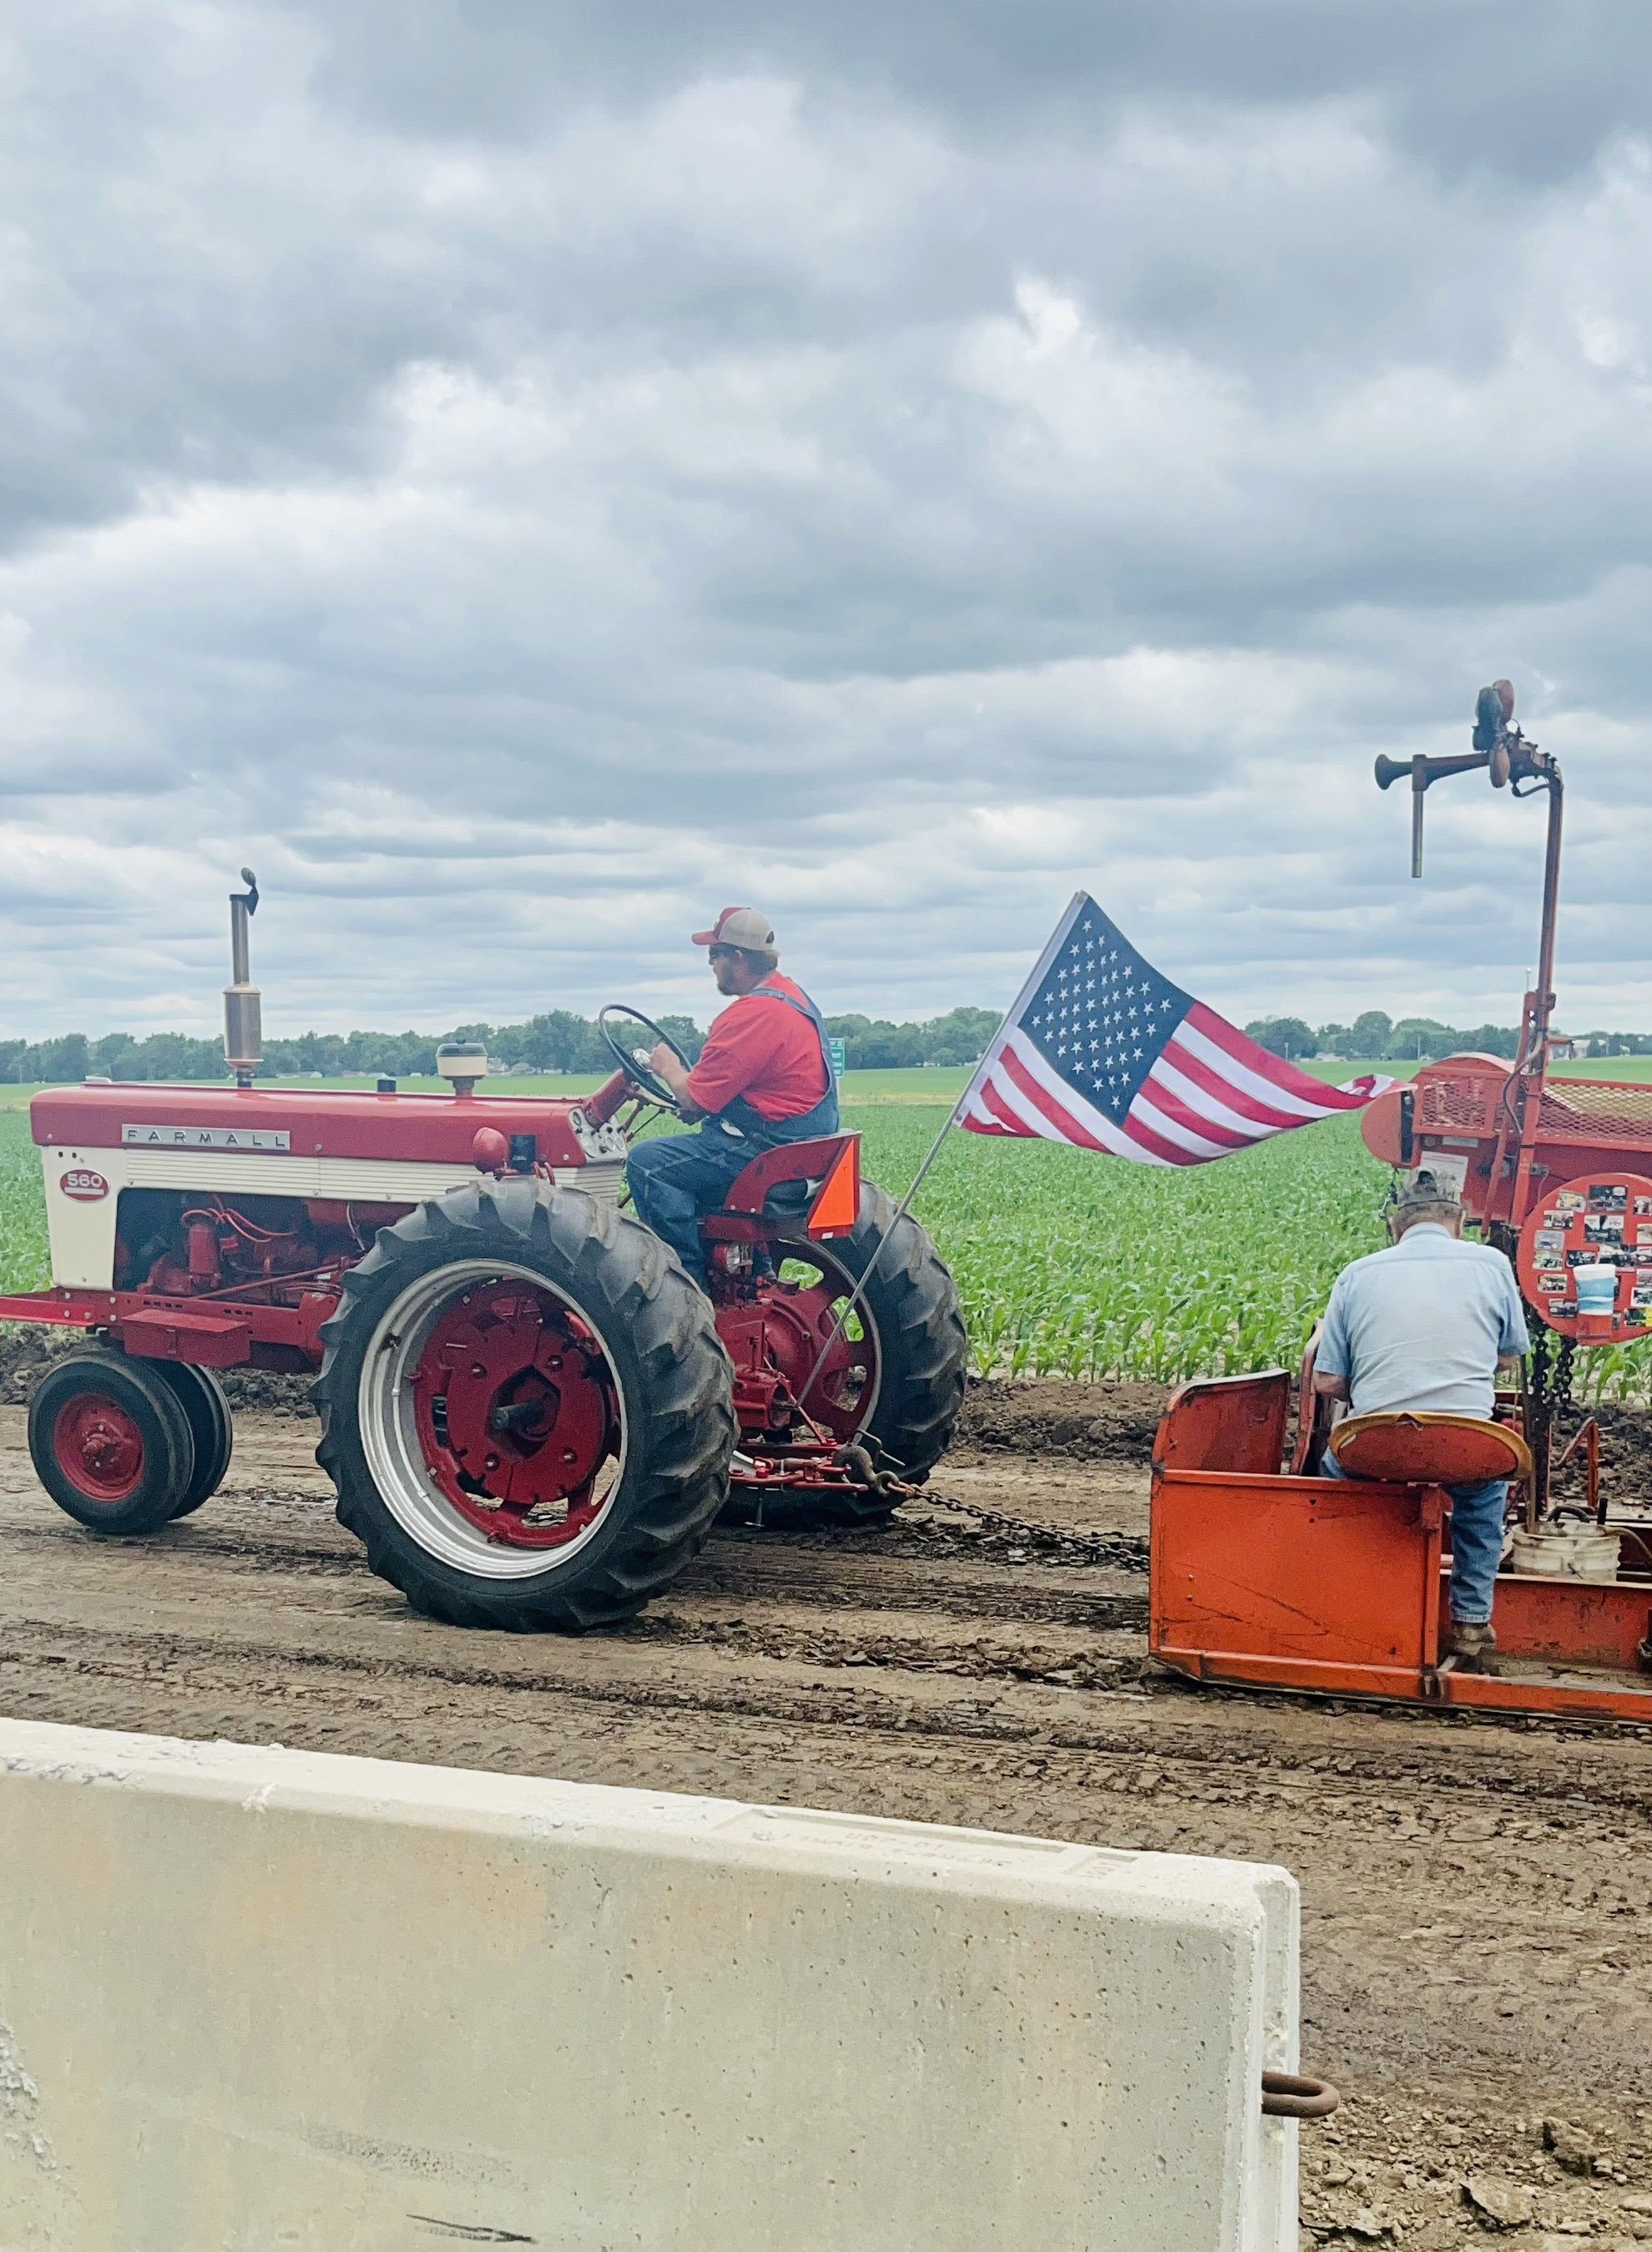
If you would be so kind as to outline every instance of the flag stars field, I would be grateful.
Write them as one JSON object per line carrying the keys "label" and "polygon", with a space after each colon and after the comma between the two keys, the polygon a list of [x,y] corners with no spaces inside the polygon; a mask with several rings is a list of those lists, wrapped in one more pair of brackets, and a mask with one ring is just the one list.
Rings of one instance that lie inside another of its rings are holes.
{"label": "flag stars field", "polygon": [[960,1121],[968,1130],[988,1135],[1050,1139],[1144,1164],[1184,1166],[1226,1157],[1274,1135],[1362,1108],[1389,1081],[1375,1076],[1332,1089],[1272,1055],[1149,964],[1086,893],[1072,903],[1014,1008],[997,1033],[960,1105]]}

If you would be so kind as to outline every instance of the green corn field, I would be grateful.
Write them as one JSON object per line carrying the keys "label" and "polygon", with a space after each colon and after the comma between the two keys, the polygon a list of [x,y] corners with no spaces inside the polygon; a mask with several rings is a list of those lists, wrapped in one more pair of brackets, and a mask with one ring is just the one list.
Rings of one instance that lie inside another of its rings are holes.
{"label": "green corn field", "polygon": [[[1177,1171],[1133,1165],[1057,1146],[952,1134],[920,1192],[916,1211],[957,1275],[977,1371],[1005,1374],[1174,1380],[1296,1363],[1339,1267],[1385,1241],[1379,1214],[1389,1176],[1364,1150],[1356,1118],[1327,1121],[1211,1165]],[[0,1110],[0,1288],[38,1289],[49,1279],[39,1164],[22,1109]],[[881,1098],[845,1106],[844,1123],[863,1132],[864,1171],[897,1197],[906,1190],[947,1112],[943,1102]],[[1652,1401],[1652,1345],[1579,1353],[1573,1387],[1580,1397]]]}
{"label": "green corn field", "polygon": [[[1133,1165],[1046,1143],[952,1135],[920,1192],[916,1210],[952,1266],[962,1296],[975,1366],[981,1373],[1176,1381],[1195,1374],[1239,1373],[1275,1365],[1295,1369],[1340,1267],[1388,1241],[1380,1217],[1390,1174],[1364,1150],[1357,1117],[1325,1121],[1214,1164],[1181,1171]],[[909,1184],[946,1112],[869,1106],[844,1116],[863,1131],[866,1171],[898,1196]],[[1579,1353],[1572,1389],[1581,1398],[1652,1401],[1652,1341]]]}
{"label": "green corn field", "polygon": [[39,1289],[50,1281],[49,1262],[39,1152],[30,1140],[26,1113],[16,1109],[0,1111],[0,1289],[8,1292]]}

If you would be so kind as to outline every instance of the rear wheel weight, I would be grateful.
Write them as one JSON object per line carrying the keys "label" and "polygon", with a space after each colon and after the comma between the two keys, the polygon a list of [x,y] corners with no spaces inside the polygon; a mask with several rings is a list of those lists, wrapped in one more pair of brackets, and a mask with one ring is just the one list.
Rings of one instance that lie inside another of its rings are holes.
{"label": "rear wheel weight", "polygon": [[136,1536],[154,1532],[170,1519],[195,1475],[194,1445],[189,1420],[177,1394],[153,1366],[108,1350],[68,1354],[43,1376],[30,1401],[28,1431],[31,1456],[40,1482],[59,1506],[88,1529],[108,1535]]}
{"label": "rear wheel weight", "polygon": [[458,1624],[574,1631],[629,1617],[672,1580],[701,1545],[725,1496],[733,1437],[730,1370],[705,1298],[652,1233],[580,1192],[525,1180],[456,1189],[379,1233],[372,1251],[345,1275],[341,1307],[322,1332],[325,1358],[314,1394],[324,1428],[317,1458],[335,1481],[340,1521],[364,1540],[371,1566],[423,1611]]}

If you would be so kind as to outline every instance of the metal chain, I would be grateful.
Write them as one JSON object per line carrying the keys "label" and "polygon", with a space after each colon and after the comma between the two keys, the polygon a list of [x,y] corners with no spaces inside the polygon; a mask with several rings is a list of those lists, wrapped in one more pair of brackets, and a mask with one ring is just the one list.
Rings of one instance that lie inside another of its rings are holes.
{"label": "metal chain", "polygon": [[1551,1335],[1538,1312],[1531,1327],[1531,1342],[1527,1380],[1527,1436],[1537,1458],[1541,1506],[1548,1505],[1546,1463],[1551,1459],[1552,1436],[1573,1406],[1572,1390],[1576,1347],[1574,1338],[1562,1335],[1555,1350]]}
{"label": "metal chain", "polygon": [[989,1538],[1056,1557],[1063,1561],[1135,1569],[1145,1568],[1148,1543],[1145,1536],[1125,1533],[1089,1535],[1063,1533],[1057,1528],[1030,1523],[924,1487],[918,1488],[912,1498],[960,1514],[980,1525]]}
{"label": "metal chain", "polygon": [[1550,1417],[1549,1372],[1551,1333],[1537,1310],[1528,1303],[1525,1309],[1530,1341],[1523,1406],[1524,1433],[1533,1458],[1533,1475],[1528,1482],[1527,1512],[1545,1506],[1547,1496]]}
{"label": "metal chain", "polygon": [[[1149,1543],[1146,1537],[1124,1533],[1093,1536],[1066,1533],[989,1510],[923,1485],[909,1485],[891,1469],[880,1470],[871,1456],[881,1452],[875,1441],[846,1443],[836,1450],[837,1459],[851,1463],[874,1491],[881,1491],[896,1502],[923,1501],[979,1523],[987,1540],[1003,1547],[1038,1551],[1065,1562],[1140,1570],[1147,1568]],[[800,1409],[801,1416],[819,1440],[827,1438],[821,1426]]]}
{"label": "metal chain", "polygon": [[1558,1353],[1551,1394],[1554,1408],[1558,1411],[1570,1408],[1572,1404],[1572,1381],[1576,1347],[1574,1338],[1562,1337]]}

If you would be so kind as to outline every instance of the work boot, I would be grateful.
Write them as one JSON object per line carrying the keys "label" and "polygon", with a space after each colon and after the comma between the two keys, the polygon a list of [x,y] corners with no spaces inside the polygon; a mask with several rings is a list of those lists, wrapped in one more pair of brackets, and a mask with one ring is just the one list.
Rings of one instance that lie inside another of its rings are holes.
{"label": "work boot", "polygon": [[1457,1671],[1495,1675],[1497,1670],[1493,1659],[1496,1648],[1496,1630],[1489,1622],[1461,1622],[1453,1620],[1447,1651]]}

